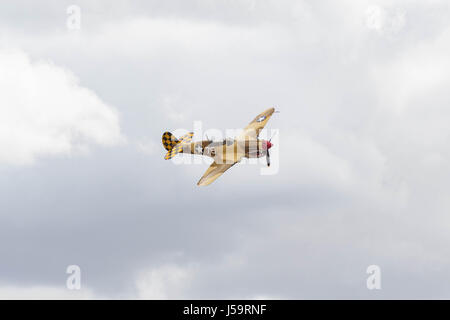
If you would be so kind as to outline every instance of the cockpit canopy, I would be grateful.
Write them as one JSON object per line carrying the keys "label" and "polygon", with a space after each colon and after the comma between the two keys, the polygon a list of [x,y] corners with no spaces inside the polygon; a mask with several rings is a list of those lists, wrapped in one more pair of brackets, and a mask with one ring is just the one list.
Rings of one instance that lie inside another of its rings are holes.
{"label": "cockpit canopy", "polygon": [[225,145],[230,146],[234,144],[235,140],[230,138],[227,138],[223,140],[223,145]]}

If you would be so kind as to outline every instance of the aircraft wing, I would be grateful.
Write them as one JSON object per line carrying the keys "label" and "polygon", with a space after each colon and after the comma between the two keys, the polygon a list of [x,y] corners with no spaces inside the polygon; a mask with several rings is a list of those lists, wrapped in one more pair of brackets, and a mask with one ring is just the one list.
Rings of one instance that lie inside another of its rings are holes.
{"label": "aircraft wing", "polygon": [[258,136],[260,132],[264,127],[272,115],[275,111],[274,107],[266,110],[260,114],[251,122],[244,129],[240,136],[238,138],[239,140],[247,138],[251,138],[256,139]]}
{"label": "aircraft wing", "polygon": [[210,184],[216,180],[219,177],[227,170],[237,163],[238,162],[232,163],[228,163],[218,164],[214,161],[198,182],[197,185],[201,186],[205,186]]}

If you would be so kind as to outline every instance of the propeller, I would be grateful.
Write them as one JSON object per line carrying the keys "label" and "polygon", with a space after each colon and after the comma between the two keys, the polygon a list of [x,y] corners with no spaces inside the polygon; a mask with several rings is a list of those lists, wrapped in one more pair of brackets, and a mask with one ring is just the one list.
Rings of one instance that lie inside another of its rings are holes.
{"label": "propeller", "polygon": [[267,165],[269,168],[270,164],[270,155],[269,150],[272,145],[271,142],[272,138],[276,135],[277,132],[275,132],[273,136],[268,140],[268,146],[266,152],[266,157]]}
{"label": "propeller", "polygon": [[[277,132],[274,133],[274,134],[268,141],[270,147],[267,148],[266,152],[266,156],[267,166],[270,167],[270,155],[269,150],[272,145],[271,142],[272,138],[276,135]],[[279,113],[281,111],[275,111],[275,113]]]}
{"label": "propeller", "polygon": [[268,141],[271,142],[272,138],[276,135],[278,131],[276,131],[270,138]]}

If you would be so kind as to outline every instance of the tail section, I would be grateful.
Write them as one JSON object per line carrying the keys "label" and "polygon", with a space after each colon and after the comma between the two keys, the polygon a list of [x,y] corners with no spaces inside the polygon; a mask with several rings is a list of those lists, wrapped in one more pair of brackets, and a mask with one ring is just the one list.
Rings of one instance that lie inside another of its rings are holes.
{"label": "tail section", "polygon": [[170,159],[176,155],[176,154],[184,152],[183,151],[183,144],[192,142],[191,141],[194,133],[192,132],[182,136],[179,140],[173,135],[169,132],[164,132],[163,136],[162,137],[162,141],[164,148],[168,151],[165,157],[166,160]]}
{"label": "tail section", "polygon": [[164,132],[162,138],[162,142],[164,147],[167,151],[171,151],[175,145],[179,143],[180,141],[173,135],[169,132]]}

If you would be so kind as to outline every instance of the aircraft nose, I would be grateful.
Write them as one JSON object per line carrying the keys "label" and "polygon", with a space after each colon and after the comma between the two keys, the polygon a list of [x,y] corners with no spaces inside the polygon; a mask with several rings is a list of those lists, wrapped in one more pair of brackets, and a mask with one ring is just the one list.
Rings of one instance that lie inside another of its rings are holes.
{"label": "aircraft nose", "polygon": [[269,141],[267,141],[266,146],[267,144],[267,149],[270,149],[272,147],[272,143]]}

